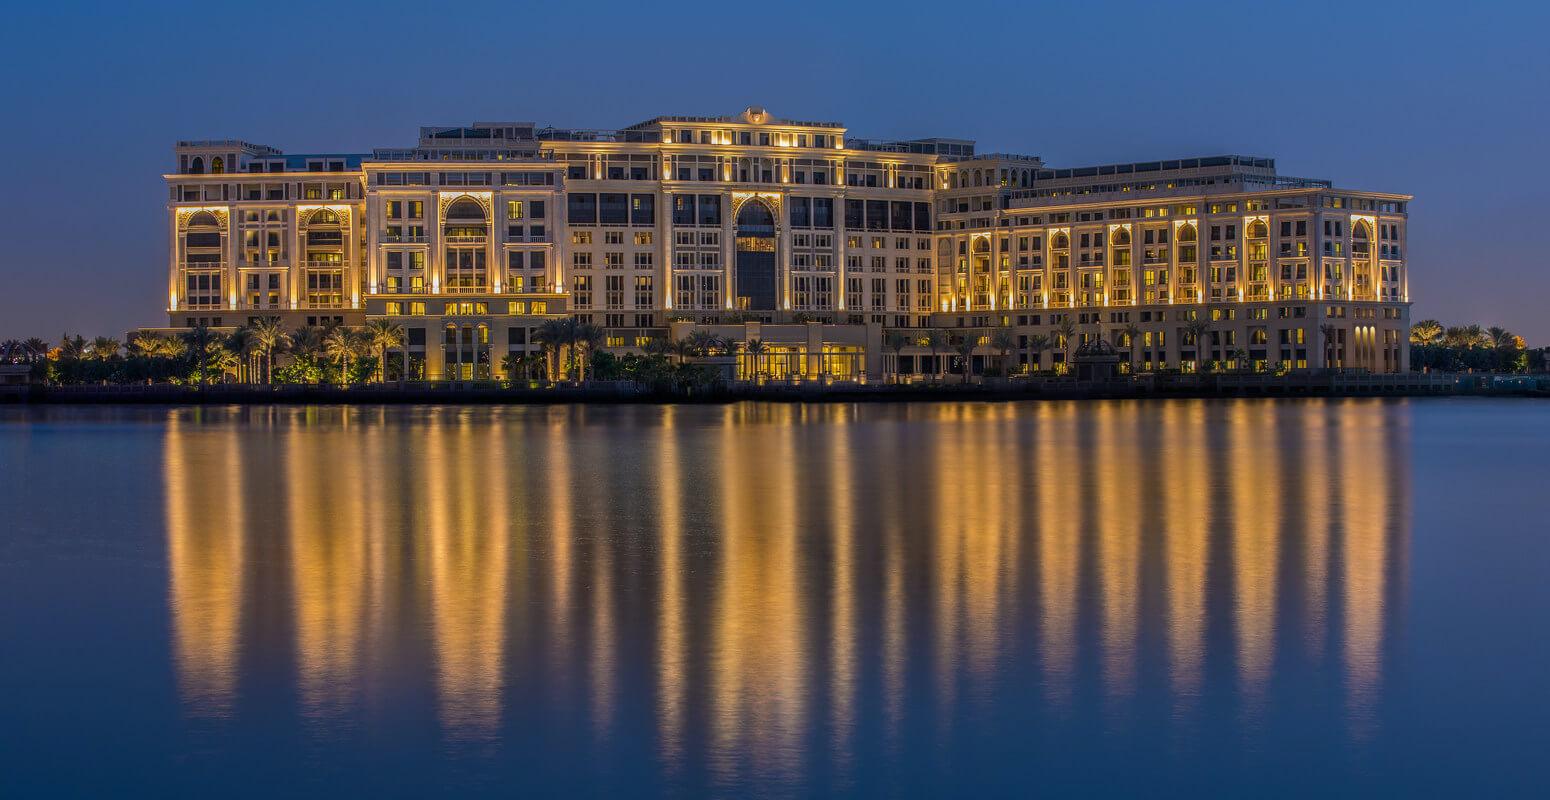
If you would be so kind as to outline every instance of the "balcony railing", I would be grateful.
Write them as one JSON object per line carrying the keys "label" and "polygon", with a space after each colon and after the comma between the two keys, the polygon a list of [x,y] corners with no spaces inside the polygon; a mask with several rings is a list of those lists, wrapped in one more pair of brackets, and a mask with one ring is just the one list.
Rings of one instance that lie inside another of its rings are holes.
{"label": "balcony railing", "polygon": [[428,237],[424,235],[384,234],[379,241],[386,243],[424,243],[428,241]]}
{"label": "balcony railing", "polygon": [[488,237],[486,234],[460,234],[458,235],[449,235],[445,237],[444,241],[450,244],[481,244],[487,241]]}
{"label": "balcony railing", "polygon": [[429,288],[424,286],[414,287],[390,287],[384,283],[379,283],[375,285],[376,294],[391,294],[422,295],[429,294]]}

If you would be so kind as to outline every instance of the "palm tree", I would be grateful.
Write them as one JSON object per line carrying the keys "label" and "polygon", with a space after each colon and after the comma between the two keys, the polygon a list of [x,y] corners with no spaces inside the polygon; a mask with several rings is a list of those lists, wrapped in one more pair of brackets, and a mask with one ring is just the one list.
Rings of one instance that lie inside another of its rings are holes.
{"label": "palm tree", "polygon": [[328,359],[341,363],[341,383],[348,383],[352,360],[359,354],[359,342],[353,331],[346,326],[341,325],[330,328],[323,338],[323,350]]}
{"label": "palm tree", "polygon": [[151,358],[160,354],[164,344],[163,337],[147,332],[138,332],[128,342],[128,349],[132,356],[143,358]]}
{"label": "palm tree", "polygon": [[1141,333],[1139,326],[1132,322],[1127,322],[1120,331],[1129,349],[1130,372],[1133,377],[1137,372],[1137,340]]}
{"label": "palm tree", "polygon": [[932,353],[934,376],[935,380],[940,381],[942,373],[939,351],[949,346],[950,340],[946,331],[942,329],[933,329],[926,335],[926,345]]}
{"label": "palm tree", "polygon": [[1324,345],[1325,367],[1330,369],[1335,359],[1334,355],[1335,351],[1336,338],[1338,335],[1338,330],[1337,326],[1331,323],[1325,323],[1318,326]]}
{"label": "palm tree", "polygon": [[695,330],[689,334],[688,339],[696,351],[694,355],[701,357],[709,355],[711,351],[717,343],[716,337],[708,332],[703,330]]}
{"label": "palm tree", "polygon": [[578,323],[574,330],[574,341],[581,349],[581,357],[578,367],[580,371],[579,377],[584,382],[587,378],[589,367],[593,354],[601,349],[606,342],[606,332],[604,328],[590,323]]}
{"label": "palm tree", "polygon": [[169,359],[178,359],[183,357],[187,354],[188,348],[187,343],[183,339],[172,337],[160,337],[160,342],[156,355]]}
{"label": "palm tree", "polygon": [[1004,378],[1010,374],[1007,365],[1010,351],[1016,347],[1016,338],[1010,329],[1002,327],[995,330],[990,339],[990,344],[998,353],[1000,373]]}
{"label": "palm tree", "polygon": [[1435,344],[1443,337],[1445,331],[1441,323],[1434,319],[1426,319],[1413,324],[1410,333],[1410,340],[1413,345],[1428,346]]}
{"label": "palm tree", "polygon": [[534,333],[533,340],[540,345],[549,364],[548,372],[551,377],[560,374],[560,356],[563,349],[569,346],[572,340],[574,320],[567,318],[546,320]]}
{"label": "palm tree", "polygon": [[1523,339],[1504,328],[1494,325],[1487,330],[1495,361],[1494,367],[1499,371],[1505,371],[1514,372],[1521,368],[1519,353],[1526,348]]}
{"label": "palm tree", "polygon": [[691,338],[685,337],[672,343],[673,351],[678,360],[679,364],[685,363],[688,358],[696,356],[698,352],[697,348]]}
{"label": "palm tree", "polygon": [[46,358],[50,348],[45,340],[37,337],[31,337],[22,341],[23,346],[30,354],[29,361],[34,362],[42,360]]}
{"label": "palm tree", "polygon": [[756,379],[764,374],[763,363],[765,355],[769,349],[761,339],[756,338],[748,341],[745,346],[745,352],[751,358],[753,367],[753,373]]}
{"label": "palm tree", "polygon": [[291,352],[294,357],[317,357],[322,351],[325,330],[318,326],[304,326],[297,329],[290,334],[291,342]]}
{"label": "palm tree", "polygon": [[1056,327],[1056,336],[1055,347],[1065,352],[1069,353],[1070,347],[1070,339],[1075,335],[1076,327],[1067,314]]}
{"label": "palm tree", "polygon": [[894,354],[892,369],[888,371],[894,383],[898,383],[900,355],[903,348],[909,344],[909,338],[901,332],[895,331],[887,335],[884,342],[886,348]]}
{"label": "palm tree", "polygon": [[213,372],[219,376],[236,370],[241,362],[237,354],[228,347],[223,337],[216,336],[211,338],[206,342],[202,360],[201,381],[205,372]]}
{"label": "palm tree", "polygon": [[185,351],[191,353],[195,362],[198,384],[202,388],[207,382],[207,353],[213,334],[205,324],[200,323],[184,334]]}
{"label": "palm tree", "polygon": [[1041,370],[1042,353],[1052,348],[1052,341],[1048,335],[1036,334],[1029,337],[1027,345],[1030,355],[1030,371],[1037,371]]}
{"label": "palm tree", "polygon": [[1471,324],[1464,327],[1465,345],[1469,348],[1486,347],[1490,346],[1491,341],[1488,333],[1478,324]]}
{"label": "palm tree", "polygon": [[89,348],[83,336],[66,334],[62,336],[60,348],[60,357],[64,360],[78,361],[84,359],[88,354]]}
{"label": "palm tree", "polygon": [[378,360],[378,382],[386,382],[386,355],[389,351],[404,346],[406,335],[404,327],[399,323],[384,319],[375,319],[368,321],[364,331],[368,350]]}
{"label": "palm tree", "polygon": [[281,326],[279,317],[272,316],[256,320],[246,328],[248,338],[254,351],[263,359],[263,383],[272,383],[273,362],[275,352],[284,349],[290,342],[290,338]]}
{"label": "palm tree", "polygon": [[962,361],[963,369],[962,383],[966,385],[972,373],[972,355],[978,343],[978,338],[973,332],[965,332],[954,345],[954,351]]}
{"label": "palm tree", "polygon": [[673,343],[667,339],[662,337],[653,337],[644,344],[642,349],[647,355],[652,356],[668,357],[674,352]]}
{"label": "palm tree", "polygon": [[239,357],[239,365],[236,371],[238,382],[251,382],[251,374],[258,370],[254,363],[257,359],[255,345],[249,325],[242,325],[225,337],[225,346]]}
{"label": "palm tree", "polygon": [[1211,323],[1207,318],[1198,316],[1186,322],[1184,329],[1195,347],[1197,372],[1204,372],[1207,362],[1206,342],[1207,336],[1211,329]]}
{"label": "palm tree", "polygon": [[532,354],[517,352],[508,352],[502,359],[502,366],[506,373],[509,380],[516,380],[519,375],[523,381],[531,380],[533,368],[542,363],[541,358]]}
{"label": "palm tree", "polygon": [[91,355],[94,359],[106,361],[116,357],[121,346],[118,341],[109,337],[99,336],[93,339],[90,346]]}

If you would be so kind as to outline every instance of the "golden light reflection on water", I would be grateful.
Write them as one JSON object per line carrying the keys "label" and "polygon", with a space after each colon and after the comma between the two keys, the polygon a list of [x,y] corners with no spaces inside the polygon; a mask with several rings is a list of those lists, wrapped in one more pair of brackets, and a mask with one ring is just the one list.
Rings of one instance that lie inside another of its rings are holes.
{"label": "golden light reflection on water", "polygon": [[1276,632],[1279,542],[1279,459],[1272,456],[1276,451],[1274,408],[1268,405],[1235,404],[1229,412],[1226,471],[1218,474],[1218,491],[1229,495],[1234,597],[1234,622],[1237,636],[1239,679],[1247,710],[1258,713],[1273,666]]}
{"label": "golden light reflection on water", "polygon": [[[335,454],[349,452],[351,441],[348,431],[320,434],[332,441],[314,442],[316,434],[303,427],[292,427],[284,433],[285,526],[289,534],[289,563],[294,606],[298,691],[305,716],[328,716],[348,709],[359,690],[363,657],[366,593],[371,576],[367,560],[367,528],[363,517],[362,466],[358,458],[339,459]],[[316,510],[328,508],[326,516]]]}
{"label": "golden light reflection on water", "polygon": [[[1176,716],[1200,712],[1202,695],[1227,692],[1247,715],[1260,718],[1283,662],[1322,664],[1330,641],[1348,726],[1359,737],[1376,723],[1409,504],[1403,407],[1374,402],[1241,403],[677,407],[612,409],[277,410],[265,412],[169,411],[164,444],[170,607],[179,690],[191,714],[240,715],[248,671],[291,657],[299,715],[330,721],[404,703],[429,703],[447,738],[500,740],[553,720],[531,703],[570,703],[559,717],[602,739],[643,716],[652,720],[652,749],[669,771],[700,764],[724,786],[795,778],[816,758],[844,777],[876,729],[890,748],[908,727],[930,726],[940,734],[999,703],[1008,687],[1026,687],[1047,712],[1063,715],[1092,702],[1121,715],[1149,691],[1163,691]],[[1215,682],[1211,663],[1230,664]]]}
{"label": "golden light reflection on water", "polygon": [[201,442],[185,436],[182,421],[172,418],[167,427],[164,465],[166,492],[165,512],[168,529],[170,590],[169,604],[173,614],[173,654],[179,666],[179,688],[190,708],[200,714],[218,716],[230,713],[236,690],[244,594],[246,532],[241,514],[231,514],[232,506],[241,506],[243,494],[242,463],[225,456],[238,442],[234,430],[201,437]]}
{"label": "golden light reflection on water", "polygon": [[[716,433],[716,481],[722,484],[719,531],[724,532],[710,613],[711,640],[708,644],[711,731],[709,759],[712,771],[728,785],[750,778],[759,782],[797,777],[812,668],[808,646],[808,594],[814,590],[802,580],[813,572],[811,554],[799,541],[799,511],[810,512],[820,498],[798,497],[792,478],[799,468],[812,468],[809,460],[797,465],[793,437],[800,431],[789,423],[792,406],[775,407],[769,415],[745,406],[724,406]],[[701,483],[698,491],[715,492],[718,487]]]}
{"label": "golden light reflection on water", "polygon": [[1206,423],[1206,407],[1200,404],[1187,405],[1169,404],[1160,412],[1161,451],[1169,455],[1163,463],[1169,474],[1168,488],[1163,492],[1162,528],[1167,593],[1166,618],[1170,683],[1175,709],[1181,712],[1191,709],[1202,688],[1206,627],[1206,592],[1213,504],[1205,490],[1204,444],[1200,433]]}

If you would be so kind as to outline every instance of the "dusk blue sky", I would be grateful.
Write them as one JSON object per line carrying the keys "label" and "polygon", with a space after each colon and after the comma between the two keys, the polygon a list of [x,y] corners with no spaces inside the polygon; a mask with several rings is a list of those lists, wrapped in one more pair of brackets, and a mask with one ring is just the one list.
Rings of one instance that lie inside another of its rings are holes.
{"label": "dusk blue sky", "polygon": [[1341,187],[1414,193],[1409,240],[1414,317],[1505,325],[1537,345],[1550,344],[1544,235],[1550,155],[1546,148],[1550,78],[1550,11],[1538,2],[891,3],[496,3],[450,3],[22,3],[10,8],[0,29],[0,103],[8,188],[0,197],[10,234],[0,248],[0,338],[39,335],[54,341],[64,331],[120,336],[136,325],[165,324],[166,196],[163,181],[177,138],[240,138],[293,152],[350,151],[413,143],[419,125],[522,119],[557,126],[615,128],[661,114],[720,115],[761,104],[777,116],[843,122],[860,137],[970,137],[985,151],[1029,152],[1060,166],[1231,153],[1272,156],[1286,174],[1332,179]]}

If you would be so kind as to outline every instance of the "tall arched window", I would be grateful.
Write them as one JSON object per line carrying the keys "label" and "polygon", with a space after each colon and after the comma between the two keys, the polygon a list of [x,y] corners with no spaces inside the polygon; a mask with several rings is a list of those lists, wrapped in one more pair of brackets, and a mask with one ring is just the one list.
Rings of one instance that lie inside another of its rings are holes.
{"label": "tall arched window", "polygon": [[202,174],[204,171],[204,163],[202,157],[196,156],[190,161],[189,172],[191,174]]}
{"label": "tall arched window", "polygon": [[212,158],[211,165],[211,174],[224,174],[224,161],[222,157],[217,156]]}
{"label": "tall arched window", "polygon": [[1370,251],[1370,230],[1366,221],[1360,221],[1353,225],[1351,231],[1352,243],[1351,250],[1353,256],[1367,256]]}

